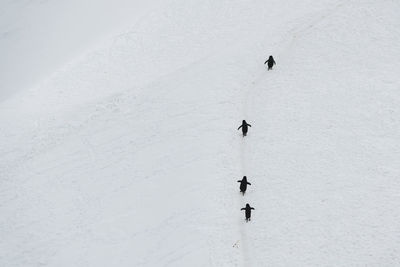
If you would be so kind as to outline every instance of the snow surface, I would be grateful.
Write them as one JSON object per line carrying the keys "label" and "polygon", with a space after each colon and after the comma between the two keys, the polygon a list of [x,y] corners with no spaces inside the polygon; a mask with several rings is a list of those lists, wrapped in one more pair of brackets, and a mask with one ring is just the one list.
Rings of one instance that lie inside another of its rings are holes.
{"label": "snow surface", "polygon": [[[24,11],[30,18],[19,27],[38,38],[32,49],[2,62],[0,68],[7,79],[4,91],[15,82],[19,91],[12,96],[3,93],[0,105],[0,266],[400,266],[400,80],[397,73],[400,68],[400,3],[396,1],[283,0],[181,0],[149,1],[147,7],[136,1],[103,1],[98,9],[139,10],[140,18],[121,11],[118,23],[99,12],[96,18],[106,29],[85,35],[93,22],[80,19],[78,35],[72,27],[69,37],[52,36],[55,31],[69,24],[53,24],[40,31],[42,23],[53,22],[53,15],[43,22],[35,15],[56,12],[67,19],[78,1],[3,1],[0,6],[17,9],[21,5],[30,5],[34,12]],[[4,33],[5,25],[17,25],[16,18],[2,12],[0,46],[2,55],[15,54],[13,35]],[[61,48],[50,42],[49,62],[37,65],[33,63],[43,51],[38,50],[46,40],[69,41],[68,48]],[[243,198],[237,182],[244,174],[252,184]],[[236,130],[243,118],[252,124],[246,139]],[[242,209],[248,203],[255,207],[251,222],[246,223]],[[263,63],[270,54],[278,62],[272,71],[267,71]],[[98,5],[90,1],[79,1],[89,7]],[[26,57],[27,67],[17,69]],[[35,68],[34,73],[26,74],[29,68]]]}
{"label": "snow surface", "polygon": [[52,73],[55,69],[73,58],[90,50],[105,39],[117,34],[141,20],[149,9],[158,4],[159,0],[149,0],[145,1],[135,0],[60,0],[56,1],[42,0],[20,0],[8,1],[2,0],[0,6],[0,101],[19,90],[31,86]]}

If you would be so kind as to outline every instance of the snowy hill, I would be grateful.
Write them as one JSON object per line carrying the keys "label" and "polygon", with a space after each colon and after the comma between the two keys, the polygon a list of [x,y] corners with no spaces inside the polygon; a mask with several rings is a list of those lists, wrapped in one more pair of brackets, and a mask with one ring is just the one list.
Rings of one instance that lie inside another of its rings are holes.
{"label": "snowy hill", "polygon": [[[0,105],[0,238],[0,266],[396,266],[400,264],[400,106],[399,54],[400,30],[400,3],[393,1],[309,1],[175,0],[139,2],[119,0],[96,5],[88,1],[80,1],[93,9],[89,14],[79,13],[77,26],[70,28],[69,20],[78,1],[25,1],[1,3],[2,10],[18,10],[0,19],[0,55],[10,55],[0,66],[3,88]],[[247,202],[255,207],[251,222],[246,223],[241,209]],[[251,183],[245,196],[240,195],[238,182],[245,174]],[[236,129],[245,118],[252,126],[246,139]],[[36,65],[45,43],[50,50],[43,65]],[[272,54],[278,64],[268,72],[263,63]],[[52,34],[67,28],[72,32],[63,47],[63,36]],[[33,34],[37,40],[32,48],[27,44]],[[45,28],[54,16],[61,19]],[[103,30],[90,31],[98,22]]]}

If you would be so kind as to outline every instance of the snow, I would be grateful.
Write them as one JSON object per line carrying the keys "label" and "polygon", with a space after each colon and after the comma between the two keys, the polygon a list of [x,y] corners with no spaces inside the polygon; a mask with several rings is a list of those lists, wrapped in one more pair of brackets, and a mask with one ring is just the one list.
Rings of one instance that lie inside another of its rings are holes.
{"label": "snow", "polygon": [[35,85],[52,73],[55,69],[60,67],[66,62],[93,49],[97,45],[117,34],[127,29],[139,21],[155,6],[159,5],[159,1],[154,0],[145,2],[137,0],[117,0],[113,1],[101,0],[91,0],[49,1],[43,0],[39,1],[18,0],[20,1],[0,1],[0,100],[4,99],[21,89]]}
{"label": "snow", "polygon": [[[0,64],[5,89],[0,104],[0,237],[0,266],[395,266],[400,264],[400,208],[400,137],[399,78],[400,4],[394,1],[341,1],[335,0],[309,1],[176,0],[150,1],[145,5],[136,1],[102,1],[95,4],[88,0],[79,2],[95,10],[92,21],[86,20],[83,9],[72,26],[67,22],[79,1],[5,1],[0,4],[1,10],[15,10],[0,19],[0,53],[11,56]],[[21,54],[17,48],[18,41],[5,33],[6,25],[20,25],[19,40],[35,37],[34,45]],[[252,184],[243,197],[239,192],[238,181],[244,174]],[[244,118],[252,126],[244,139],[237,128]],[[246,223],[242,209],[248,202],[254,209],[251,222]],[[272,71],[267,71],[263,63],[270,54],[278,62]],[[70,32],[64,47],[54,32]],[[35,62],[48,47],[47,61],[38,67]],[[102,15],[111,7],[119,14],[111,17]],[[25,23],[16,18],[24,12]],[[50,25],[54,17],[64,18]]]}

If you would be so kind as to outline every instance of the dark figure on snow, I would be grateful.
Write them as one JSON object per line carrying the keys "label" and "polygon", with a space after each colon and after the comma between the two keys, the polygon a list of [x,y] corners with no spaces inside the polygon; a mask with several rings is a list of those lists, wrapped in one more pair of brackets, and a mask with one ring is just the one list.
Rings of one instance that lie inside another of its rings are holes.
{"label": "dark figure on snow", "polygon": [[272,66],[276,64],[276,63],[273,57],[271,56],[273,55],[269,56],[268,60],[265,61],[264,65],[268,63],[268,70],[272,69],[274,67]]}
{"label": "dark figure on snow", "polygon": [[246,136],[248,131],[248,126],[251,127],[251,125],[249,124],[244,120],[243,119],[242,124],[243,125],[239,126],[238,131],[241,127],[242,129],[243,136]]}
{"label": "dark figure on snow", "polygon": [[245,210],[246,223],[247,222],[251,220],[251,210],[254,210],[254,208],[252,207],[247,203],[245,208],[240,209],[243,210]]}
{"label": "dark figure on snow", "polygon": [[240,182],[240,193],[241,191],[243,195],[244,195],[247,189],[247,185],[251,185],[251,183],[247,182],[247,178],[245,175],[242,180],[238,180],[237,182]]}

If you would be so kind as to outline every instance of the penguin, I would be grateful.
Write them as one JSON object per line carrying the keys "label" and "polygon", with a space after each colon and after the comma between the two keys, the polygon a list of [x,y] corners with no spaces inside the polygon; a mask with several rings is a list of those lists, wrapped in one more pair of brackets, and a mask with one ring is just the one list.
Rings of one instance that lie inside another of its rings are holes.
{"label": "penguin", "polygon": [[247,187],[247,185],[251,185],[251,183],[247,182],[247,177],[245,176],[241,179],[243,180],[239,180],[236,182],[240,182],[240,193],[241,191],[243,195],[245,194]]}
{"label": "penguin", "polygon": [[247,222],[251,220],[251,210],[254,210],[254,208],[252,207],[247,203],[245,208],[240,209],[243,210],[245,210],[246,223]]}
{"label": "penguin", "polygon": [[274,67],[272,66],[276,64],[276,63],[272,55],[270,55],[268,59],[268,60],[265,61],[264,66],[267,62],[268,64],[268,70],[272,69]]}
{"label": "penguin", "polygon": [[243,125],[239,126],[238,131],[241,127],[242,129],[243,137],[247,135],[248,130],[249,129],[247,128],[252,126],[249,124],[244,120],[243,119],[242,124]]}

